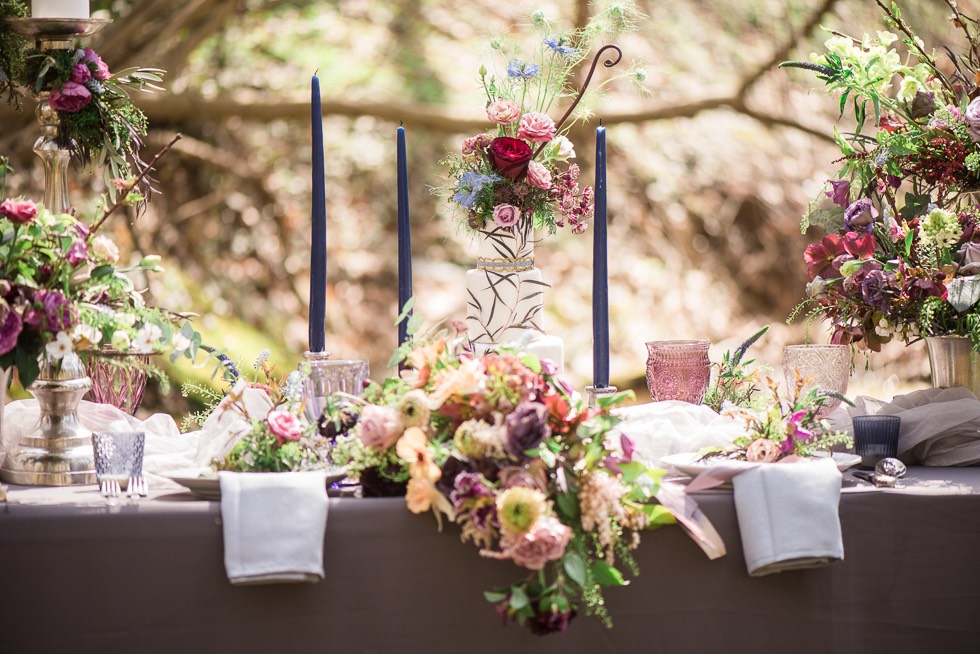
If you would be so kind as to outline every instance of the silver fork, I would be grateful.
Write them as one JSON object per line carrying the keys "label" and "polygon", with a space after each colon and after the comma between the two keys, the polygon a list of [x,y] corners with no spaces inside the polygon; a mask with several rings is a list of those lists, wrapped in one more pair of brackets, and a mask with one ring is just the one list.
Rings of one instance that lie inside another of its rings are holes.
{"label": "silver fork", "polygon": [[129,497],[137,496],[140,497],[146,497],[148,493],[147,485],[145,479],[141,474],[130,478],[128,484],[128,493]]}

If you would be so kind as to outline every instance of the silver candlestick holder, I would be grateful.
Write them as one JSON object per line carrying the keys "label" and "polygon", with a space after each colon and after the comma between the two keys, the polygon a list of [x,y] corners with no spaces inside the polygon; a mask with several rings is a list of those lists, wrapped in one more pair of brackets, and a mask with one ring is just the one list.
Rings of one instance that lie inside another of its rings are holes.
{"label": "silver candlestick holder", "polygon": [[[36,94],[37,106],[36,113],[41,135],[34,144],[34,151],[42,161],[45,177],[43,203],[52,213],[62,213],[69,209],[67,178],[70,150],[65,146],[57,111],[49,105],[50,92],[43,91]],[[43,52],[74,49],[76,39],[93,35],[111,23],[111,19],[10,18],[5,20],[14,32],[35,40],[37,49]]]}
{"label": "silver candlestick holder", "polygon": [[598,398],[615,394],[618,389],[614,386],[606,386],[602,387],[588,386],[586,388],[588,408],[592,409],[597,408]]}

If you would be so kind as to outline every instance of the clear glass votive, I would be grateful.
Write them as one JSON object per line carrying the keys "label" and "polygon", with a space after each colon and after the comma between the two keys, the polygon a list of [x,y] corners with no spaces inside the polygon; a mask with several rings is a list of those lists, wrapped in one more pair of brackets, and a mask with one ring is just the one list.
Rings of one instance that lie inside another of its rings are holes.
{"label": "clear glass votive", "polygon": [[369,363],[365,360],[330,359],[328,353],[313,353],[307,352],[305,356],[311,368],[309,377],[305,381],[304,393],[305,397],[305,408],[308,418],[312,421],[318,421],[326,405],[327,399],[335,393],[341,392],[357,396],[363,389],[363,382],[369,378]]}
{"label": "clear glass votive", "polygon": [[96,475],[99,482],[113,481],[119,483],[121,490],[127,490],[130,478],[141,476],[144,455],[145,433],[141,431],[135,432],[93,432],[92,437]]}
{"label": "clear glass votive", "polygon": [[[830,344],[807,344],[803,345],[791,345],[784,348],[783,370],[788,390],[792,389],[796,382],[796,372],[798,371],[801,378],[811,380],[801,389],[804,395],[815,387],[823,391],[831,391],[843,394],[847,391],[851,365],[851,353],[849,345]],[[818,414],[823,416],[827,415],[840,405],[841,400],[830,398]]]}
{"label": "clear glass votive", "polygon": [[694,404],[702,404],[708,385],[710,376],[710,363],[708,355],[710,340],[663,340],[647,342],[648,357],[647,364],[647,382],[653,401],[678,400]]}
{"label": "clear glass votive", "polygon": [[859,467],[873,469],[882,458],[897,457],[901,420],[900,416],[886,415],[854,416],[852,420],[854,436],[855,453],[863,458]]}

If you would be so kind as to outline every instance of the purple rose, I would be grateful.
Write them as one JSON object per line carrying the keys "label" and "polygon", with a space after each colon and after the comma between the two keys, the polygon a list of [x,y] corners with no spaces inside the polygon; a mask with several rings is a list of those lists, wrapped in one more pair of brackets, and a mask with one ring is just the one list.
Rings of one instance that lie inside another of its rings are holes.
{"label": "purple rose", "polygon": [[831,186],[831,190],[824,193],[830,198],[834,204],[846,208],[850,202],[850,182],[847,180],[826,180]]}
{"label": "purple rose", "polygon": [[66,254],[66,259],[70,265],[74,268],[88,261],[88,248],[85,242],[80,240],[76,240],[72,244]]}
{"label": "purple rose", "polygon": [[507,452],[517,457],[524,457],[524,452],[535,448],[552,433],[547,422],[548,412],[546,405],[533,402],[522,402],[504,419],[505,429],[504,445]]}
{"label": "purple rose", "polygon": [[92,99],[91,93],[85,86],[71,81],[67,81],[61,90],[53,91],[49,98],[49,104],[54,110],[72,113],[79,111],[90,103]]}
{"label": "purple rose", "polygon": [[871,270],[866,274],[861,282],[861,293],[864,300],[868,305],[883,312],[885,312],[890,304],[894,293],[897,289],[894,288],[890,282],[889,275],[880,270]]}
{"label": "purple rose", "polygon": [[0,205],[0,214],[15,223],[24,224],[31,222],[37,216],[37,208],[35,202],[28,200],[18,200],[7,198]]}
{"label": "purple rose", "polygon": [[92,72],[88,65],[84,63],[77,63],[72,69],[70,80],[78,84],[86,84],[92,77]]}
{"label": "purple rose", "polygon": [[969,133],[974,142],[980,142],[980,97],[973,99],[967,108],[964,115],[964,119],[967,124]]}
{"label": "purple rose", "polygon": [[861,198],[852,203],[845,209],[844,218],[844,227],[848,231],[871,233],[875,220],[878,216],[878,212],[874,207],[871,200],[867,198]]}
{"label": "purple rose", "polygon": [[91,64],[92,73],[95,80],[103,81],[109,78],[111,74],[108,67],[97,53],[90,48],[85,48],[82,60],[85,63]]}
{"label": "purple rose", "polygon": [[17,343],[18,337],[23,328],[23,324],[20,316],[4,302],[0,307],[0,356],[13,350]]}

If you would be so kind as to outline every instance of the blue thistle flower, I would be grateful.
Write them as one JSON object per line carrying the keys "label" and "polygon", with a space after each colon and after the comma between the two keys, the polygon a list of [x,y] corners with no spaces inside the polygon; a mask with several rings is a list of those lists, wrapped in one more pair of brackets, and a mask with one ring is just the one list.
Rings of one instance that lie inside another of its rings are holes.
{"label": "blue thistle flower", "polygon": [[472,171],[467,171],[462,174],[455,187],[456,191],[452,198],[454,202],[467,209],[472,208],[476,201],[479,194],[486,185],[503,179],[495,174],[487,175]]}
{"label": "blue thistle flower", "polygon": [[574,55],[575,51],[573,47],[562,45],[561,40],[554,38],[547,38],[543,41],[550,49],[559,54],[567,56]]}

